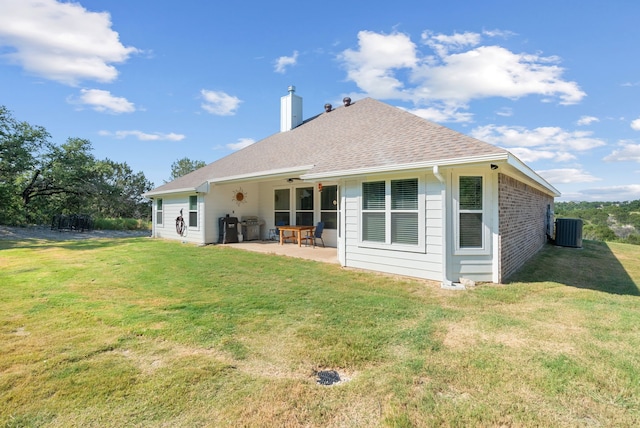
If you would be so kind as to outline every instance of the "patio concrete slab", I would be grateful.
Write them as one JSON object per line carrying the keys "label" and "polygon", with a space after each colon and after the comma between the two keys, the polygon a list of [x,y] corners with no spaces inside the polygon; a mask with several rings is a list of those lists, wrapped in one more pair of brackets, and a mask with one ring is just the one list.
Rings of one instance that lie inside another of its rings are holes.
{"label": "patio concrete slab", "polygon": [[337,248],[332,247],[310,246],[299,246],[294,243],[286,243],[282,245],[275,241],[245,241],[240,243],[220,244],[219,245],[250,251],[287,256],[300,258],[322,262],[329,263],[339,264],[337,257]]}

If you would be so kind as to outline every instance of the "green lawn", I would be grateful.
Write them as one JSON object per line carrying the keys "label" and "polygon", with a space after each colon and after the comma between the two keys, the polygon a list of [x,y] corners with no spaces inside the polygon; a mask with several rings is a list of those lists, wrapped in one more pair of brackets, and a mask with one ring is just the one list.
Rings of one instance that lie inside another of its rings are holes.
{"label": "green lawn", "polygon": [[[251,426],[269,427],[550,426],[638,426],[640,414],[640,246],[585,241],[583,249],[547,247],[506,285],[482,285],[466,291],[444,291],[439,284],[343,269],[338,266],[214,246],[201,247],[145,238],[112,240],[0,242],[0,426],[57,427],[80,426],[222,427]],[[344,381],[328,387],[316,384],[318,370],[337,370]]]}

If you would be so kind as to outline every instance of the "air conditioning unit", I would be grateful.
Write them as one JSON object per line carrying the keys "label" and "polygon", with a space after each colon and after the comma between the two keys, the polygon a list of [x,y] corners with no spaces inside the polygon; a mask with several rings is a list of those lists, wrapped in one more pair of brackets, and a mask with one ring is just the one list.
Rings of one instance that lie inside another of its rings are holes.
{"label": "air conditioning unit", "polygon": [[582,248],[582,228],[583,224],[581,219],[560,218],[556,220],[555,234],[556,232],[555,241],[556,245],[560,246],[569,247]]}

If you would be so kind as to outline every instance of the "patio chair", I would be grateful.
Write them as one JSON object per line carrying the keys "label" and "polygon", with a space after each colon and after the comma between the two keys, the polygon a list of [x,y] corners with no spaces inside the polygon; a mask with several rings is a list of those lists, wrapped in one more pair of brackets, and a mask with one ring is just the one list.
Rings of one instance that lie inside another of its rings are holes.
{"label": "patio chair", "polygon": [[322,247],[326,247],[325,246],[322,236],[323,231],[324,227],[324,222],[318,222],[316,226],[313,230],[308,232],[307,235],[301,238],[307,246],[309,242],[313,242],[312,243],[315,248],[318,238],[322,243]]}

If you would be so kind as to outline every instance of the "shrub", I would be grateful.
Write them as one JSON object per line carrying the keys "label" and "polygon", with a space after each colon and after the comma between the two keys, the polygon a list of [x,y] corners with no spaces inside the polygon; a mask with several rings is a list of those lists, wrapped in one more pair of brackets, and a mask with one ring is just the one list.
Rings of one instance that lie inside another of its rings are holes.
{"label": "shrub", "polygon": [[145,220],[129,218],[101,218],[95,220],[94,224],[94,228],[100,230],[150,230],[151,226],[150,222]]}

